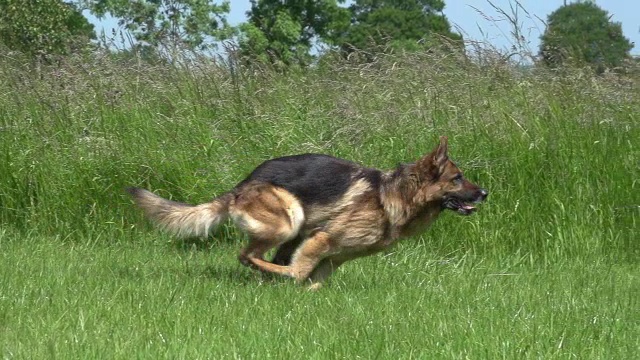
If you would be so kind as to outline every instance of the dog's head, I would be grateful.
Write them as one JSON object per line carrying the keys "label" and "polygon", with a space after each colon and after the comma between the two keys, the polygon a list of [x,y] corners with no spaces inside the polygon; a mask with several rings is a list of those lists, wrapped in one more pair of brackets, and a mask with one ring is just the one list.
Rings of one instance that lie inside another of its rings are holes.
{"label": "dog's head", "polygon": [[431,152],[415,163],[415,174],[418,179],[418,189],[415,200],[424,204],[436,201],[440,203],[442,208],[452,210],[462,215],[468,215],[475,211],[473,204],[482,202],[487,198],[488,194],[487,190],[483,189],[467,180],[463,175],[462,171],[450,160],[447,153],[447,137],[441,136],[439,145]]}

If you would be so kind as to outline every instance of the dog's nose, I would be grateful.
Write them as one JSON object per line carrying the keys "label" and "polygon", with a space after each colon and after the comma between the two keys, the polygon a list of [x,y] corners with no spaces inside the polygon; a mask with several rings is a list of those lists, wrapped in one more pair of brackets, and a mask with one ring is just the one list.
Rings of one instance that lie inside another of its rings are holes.
{"label": "dog's nose", "polygon": [[480,196],[482,202],[483,201],[488,197],[488,191],[485,189],[480,189],[479,194],[480,192]]}

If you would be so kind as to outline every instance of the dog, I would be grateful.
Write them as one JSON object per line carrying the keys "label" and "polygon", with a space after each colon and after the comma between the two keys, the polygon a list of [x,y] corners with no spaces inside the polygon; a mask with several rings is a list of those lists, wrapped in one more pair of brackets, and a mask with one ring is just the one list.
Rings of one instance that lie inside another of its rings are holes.
{"label": "dog", "polygon": [[[398,240],[423,232],[444,210],[451,210],[461,215],[469,215],[477,209],[472,205],[487,199],[488,191],[467,180],[459,168],[449,159],[447,137],[442,136],[439,143],[434,150],[413,163],[401,164],[395,169],[387,171],[364,167],[356,163],[327,155],[307,154],[280,157],[265,161],[232,189],[207,203],[194,206],[165,199],[141,188],[127,188],[135,202],[150,220],[163,229],[182,237],[203,237],[229,218],[249,236],[249,243],[237,256],[242,264],[264,272],[292,277],[299,283],[308,282],[311,289],[318,289],[331,273],[346,261],[380,252],[394,245]],[[278,248],[271,262],[264,260],[265,253],[274,248]]]}

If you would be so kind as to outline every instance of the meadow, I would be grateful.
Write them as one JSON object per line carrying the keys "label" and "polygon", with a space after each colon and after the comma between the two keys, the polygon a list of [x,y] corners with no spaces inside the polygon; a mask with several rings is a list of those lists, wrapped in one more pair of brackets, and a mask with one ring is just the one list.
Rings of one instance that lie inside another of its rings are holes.
{"label": "meadow", "polygon": [[[489,57],[477,62],[454,54],[383,55],[368,65],[332,59],[306,71],[275,72],[267,68],[247,68],[202,59],[177,67],[99,56],[65,59],[61,64],[34,69],[24,62],[7,56],[0,59],[0,276],[0,355],[6,359],[36,358],[189,359],[250,358],[553,359],[632,359],[640,349],[640,244],[637,231],[640,217],[640,91],[633,77],[610,74],[595,76],[587,69],[544,70],[519,68]],[[491,195],[472,217],[445,213],[426,234],[404,241],[390,252],[346,263],[319,292],[310,292],[286,279],[266,277],[240,265],[235,257],[246,239],[234,228],[226,225],[206,240],[178,241],[151,228],[122,189],[137,185],[178,201],[202,203],[232,187],[260,162],[276,156],[308,152],[324,152],[385,170],[416,159],[434,147],[440,134],[449,136],[450,155],[470,179],[488,189]]]}

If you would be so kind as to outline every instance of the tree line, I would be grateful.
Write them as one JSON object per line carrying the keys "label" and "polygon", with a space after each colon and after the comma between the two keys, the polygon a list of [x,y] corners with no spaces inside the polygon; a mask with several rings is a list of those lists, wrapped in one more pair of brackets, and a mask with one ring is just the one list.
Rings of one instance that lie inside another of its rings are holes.
{"label": "tree line", "polygon": [[[357,51],[367,53],[398,50],[409,51],[427,50],[445,42],[463,49],[462,36],[451,29],[451,25],[443,13],[445,0],[353,0],[347,5],[345,0],[251,0],[251,7],[247,14],[247,21],[237,26],[230,26],[226,19],[231,7],[230,1],[185,0],[77,0],[73,1],[51,0],[0,0],[0,43],[6,49],[23,52],[32,56],[45,56],[51,54],[67,54],[89,46],[96,37],[94,26],[82,14],[87,11],[100,18],[110,15],[118,20],[118,24],[132,35],[135,40],[134,46],[156,56],[172,56],[183,50],[199,51],[215,46],[222,41],[231,41],[236,44],[243,59],[287,66],[305,66],[312,63],[317,54],[312,51],[313,45],[322,44],[325,48],[338,50],[345,56]],[[592,1],[578,1],[561,6],[548,16],[539,51],[540,62],[554,68],[570,61],[578,61],[600,68],[616,68],[628,58],[633,45],[622,33],[621,23],[611,22],[610,14]]]}

